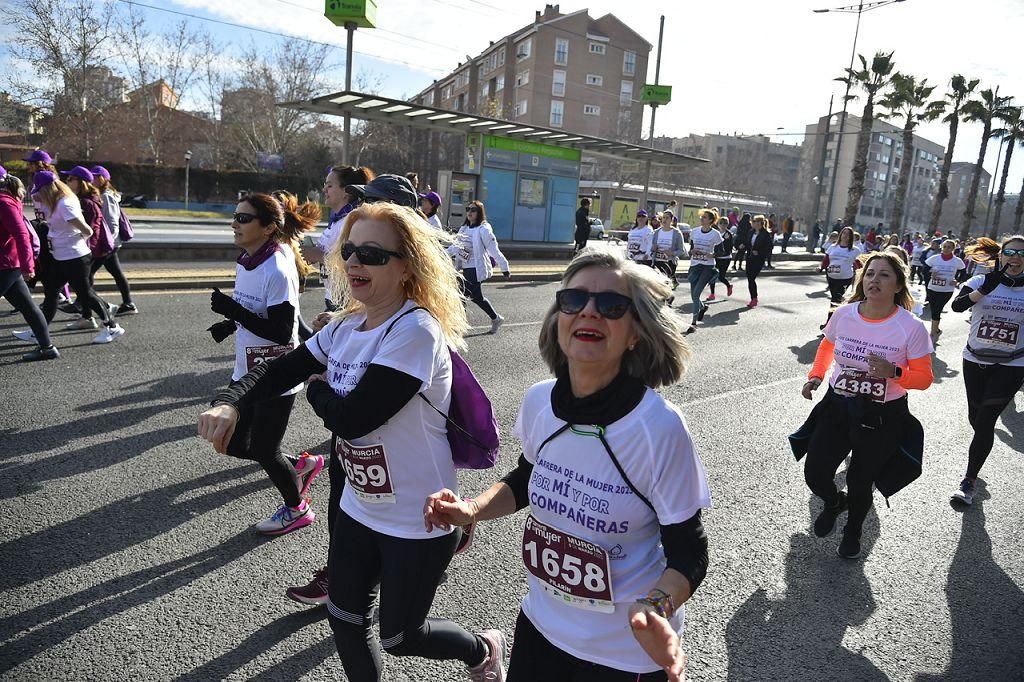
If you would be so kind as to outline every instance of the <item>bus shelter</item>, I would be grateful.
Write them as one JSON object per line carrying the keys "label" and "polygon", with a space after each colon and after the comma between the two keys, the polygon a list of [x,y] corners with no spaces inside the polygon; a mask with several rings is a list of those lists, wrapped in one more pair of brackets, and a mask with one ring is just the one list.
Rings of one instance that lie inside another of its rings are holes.
{"label": "bus shelter", "polygon": [[463,206],[473,199],[480,199],[487,207],[488,218],[498,238],[504,241],[565,243],[573,241],[574,217],[578,199],[581,163],[584,155],[621,161],[639,162],[645,169],[644,190],[646,194],[652,168],[678,171],[707,161],[700,158],[611,140],[576,134],[570,131],[522,124],[506,120],[424,106],[417,103],[351,91],[344,91],[303,101],[280,103],[281,107],[329,115],[346,116],[433,132],[465,135],[462,167],[440,174],[438,190],[448,210],[446,225],[461,224],[464,214]]}

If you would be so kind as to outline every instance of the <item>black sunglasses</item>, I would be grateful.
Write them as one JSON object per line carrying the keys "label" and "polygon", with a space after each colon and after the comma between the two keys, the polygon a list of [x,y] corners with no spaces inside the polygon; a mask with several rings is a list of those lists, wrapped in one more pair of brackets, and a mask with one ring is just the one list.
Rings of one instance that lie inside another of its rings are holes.
{"label": "black sunglasses", "polygon": [[368,245],[357,246],[347,241],[342,247],[341,252],[343,260],[348,261],[354,253],[362,265],[371,266],[382,266],[388,263],[391,257],[403,258],[402,254],[379,247]]}
{"label": "black sunglasses", "polygon": [[233,220],[239,224],[247,224],[258,218],[256,215],[247,213],[234,213]]}
{"label": "black sunglasses", "polygon": [[562,313],[570,315],[577,314],[585,308],[592,297],[595,301],[597,310],[606,319],[619,319],[632,308],[632,302],[629,297],[615,292],[593,292],[583,289],[564,289],[556,292],[556,302],[559,309]]}

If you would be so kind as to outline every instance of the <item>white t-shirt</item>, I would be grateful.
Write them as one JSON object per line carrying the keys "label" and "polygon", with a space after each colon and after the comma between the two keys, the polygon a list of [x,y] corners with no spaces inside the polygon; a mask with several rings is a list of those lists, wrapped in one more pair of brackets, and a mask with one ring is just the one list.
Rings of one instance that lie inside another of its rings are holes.
{"label": "white t-shirt", "polygon": [[858,303],[848,303],[837,308],[824,329],[825,338],[835,345],[833,366],[829,381],[834,390],[841,393],[857,392],[866,394],[877,402],[886,402],[903,397],[908,392],[894,380],[873,378],[859,375],[868,371],[867,354],[881,355],[894,364],[906,368],[911,360],[930,355],[933,349],[930,337],[922,321],[905,309],[898,307],[894,314],[883,320],[867,320],[858,313]]}
{"label": "white t-shirt", "polygon": [[440,218],[435,214],[433,215],[428,217],[427,222],[433,227],[438,230],[444,230]]}
{"label": "white t-shirt", "polygon": [[49,227],[47,238],[53,255],[56,260],[63,261],[72,260],[91,254],[87,241],[78,229],[69,222],[76,218],[85,222],[78,197],[68,196],[58,200],[52,213],[45,204],[41,204],[45,219]]}
{"label": "white t-shirt", "polygon": [[924,264],[924,255],[929,250],[929,246],[923,243],[921,244],[915,244],[913,248],[912,262],[920,266]]}
{"label": "white t-shirt", "polygon": [[327,227],[321,234],[317,242],[317,247],[324,255],[328,254],[341,234],[344,222],[344,218],[329,223]]}
{"label": "white t-shirt", "polygon": [[[281,345],[258,336],[236,321],[236,359],[232,379],[237,381],[257,365],[286,353],[298,345],[299,283],[293,252],[288,245],[280,245],[279,249],[269,258],[252,270],[247,270],[240,264],[236,266],[236,277],[233,295],[234,300],[248,310],[265,319],[268,315],[267,309],[272,306],[287,302],[296,309],[289,345]],[[281,395],[296,394],[302,387],[301,383]]]}
{"label": "white t-shirt", "polygon": [[677,256],[673,248],[674,237],[676,230],[663,230],[659,229],[654,234],[653,242],[654,246],[654,260],[664,262],[675,260]]}
{"label": "white t-shirt", "polygon": [[474,247],[474,238],[473,230],[467,226],[463,226],[455,237],[453,245],[456,264],[456,268],[460,270],[464,268],[472,267],[473,263]]}
{"label": "white t-shirt", "polygon": [[956,255],[947,260],[940,254],[929,257],[925,262],[927,266],[931,268],[927,289],[938,292],[953,292],[955,288],[955,274],[966,267],[966,263]]}
{"label": "white t-shirt", "polygon": [[[657,516],[635,496],[596,437],[579,435],[568,429],[538,451],[543,441],[565,424],[552,411],[550,397],[554,380],[538,383],[527,391],[514,428],[527,460],[535,465],[529,486],[530,513],[524,530],[523,559],[527,569],[529,589],[522,606],[524,613],[551,644],[578,658],[622,670],[645,674],[659,669],[637,643],[628,625],[629,606],[655,586],[666,567],[659,526],[684,522],[712,503],[705,472],[680,410],[649,388],[635,410],[606,428],[606,440],[632,483],[657,508]],[[541,534],[531,535],[538,524],[557,542],[569,535],[600,548],[603,559],[577,561],[572,554],[554,549]],[[531,564],[541,573],[556,566],[557,580],[585,591],[574,606],[530,571]],[[588,599],[610,585],[610,596],[602,612]],[[670,621],[678,633],[682,631],[685,613],[681,607]],[[610,583],[603,569],[610,567]]]}
{"label": "white t-shirt", "polygon": [[[458,483],[447,435],[446,419],[416,395],[387,423],[362,437],[346,441],[337,437],[333,465],[342,466],[348,479],[341,500],[341,509],[355,520],[376,531],[394,537],[417,539],[437,537],[439,532],[428,533],[423,526],[422,507],[427,496],[443,488],[458,491]],[[416,305],[408,300],[390,319],[371,330],[359,330],[365,321],[365,313],[331,323],[307,341],[306,346],[317,360],[326,365],[328,385],[339,395],[345,396],[358,384],[370,363],[392,368],[421,380],[420,391],[440,410],[447,414],[451,400],[452,374],[450,353],[439,324],[427,311],[417,310],[401,318],[385,338],[388,327],[404,312]]]}
{"label": "white t-shirt", "polygon": [[[985,296],[971,307],[971,326],[967,344],[972,348],[1008,352],[1012,352],[1024,347],[1024,287],[1009,287],[1001,283],[993,292]],[[1020,367],[1024,365],[1024,356],[1005,361],[978,357],[964,346],[963,358],[981,364],[997,364]],[[984,281],[984,275],[979,275],[968,280],[965,285],[976,291]]]}
{"label": "white t-shirt", "polygon": [[828,248],[826,252],[829,258],[829,262],[826,272],[828,278],[838,280],[843,280],[852,279],[855,273],[854,268],[854,263],[861,253],[858,249],[841,247],[834,245]]}
{"label": "white t-shirt", "polygon": [[706,265],[715,266],[714,248],[725,240],[717,229],[713,228],[706,232],[701,229],[697,229],[692,231],[690,236],[692,247],[690,254],[691,266],[698,265]]}
{"label": "white t-shirt", "polygon": [[633,227],[627,235],[627,257],[635,261],[645,261],[650,259],[650,254],[654,233],[653,228],[649,225]]}

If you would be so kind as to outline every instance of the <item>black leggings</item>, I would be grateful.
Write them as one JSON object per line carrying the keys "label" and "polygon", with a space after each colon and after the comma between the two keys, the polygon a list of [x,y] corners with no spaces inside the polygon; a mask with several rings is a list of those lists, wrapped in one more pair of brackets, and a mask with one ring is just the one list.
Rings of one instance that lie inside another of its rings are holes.
{"label": "black leggings", "polygon": [[847,279],[835,279],[828,277],[827,282],[830,295],[830,300],[834,307],[842,303],[848,288],[853,282],[853,278]]}
{"label": "black leggings", "polygon": [[852,454],[846,477],[849,505],[847,529],[859,535],[864,520],[872,505],[872,490],[875,479],[898,449],[905,419],[909,414],[907,396],[884,403],[871,403],[863,398],[848,398],[836,395],[830,387],[824,397],[820,420],[810,438],[804,469],[805,481],[812,492],[823,500],[827,506],[834,506],[839,500],[835,480],[836,471],[848,454]]}
{"label": "black leggings", "polygon": [[995,424],[1006,406],[1012,402],[1016,393],[1024,386],[1024,367],[996,365],[983,365],[963,359],[963,373],[966,389],[968,405],[968,417],[974,433],[969,449],[969,456],[966,477],[972,479],[977,478],[993,446]]}
{"label": "black leggings", "polygon": [[749,295],[752,300],[758,298],[758,291],[756,279],[762,270],[765,264],[764,259],[752,257],[747,260],[746,269]]}
{"label": "black leggings", "polygon": [[19,269],[0,270],[0,292],[24,318],[35,336],[40,348],[49,348],[51,343],[46,322],[42,313],[32,297]]}
{"label": "black leggings", "polygon": [[131,293],[129,284],[121,268],[116,250],[105,257],[94,259],[90,267],[89,284],[93,286],[95,273],[102,267],[112,276],[121,296],[123,305],[128,305],[132,303]]}
{"label": "black leggings", "polygon": [[106,307],[98,297],[89,282],[90,278],[89,273],[91,257],[87,255],[69,260],[54,260],[52,271],[44,281],[44,299],[42,310],[46,323],[51,322],[56,313],[58,292],[68,283],[75,293],[85,317],[90,310],[96,313],[105,324],[109,325],[113,324]]}
{"label": "black leggings", "polygon": [[497,313],[487,299],[483,296],[481,284],[478,280],[475,268],[466,268],[462,270],[464,276],[464,280],[460,281],[461,294],[464,296],[468,295],[471,300],[475,303],[493,320],[497,318]]}
{"label": "black leggings", "polygon": [[301,503],[299,492],[301,485],[298,475],[291,463],[282,453],[281,446],[295,399],[295,393],[247,406],[241,409],[234,433],[227,449],[227,454],[233,457],[258,462],[280,493],[286,505],[297,508]]}
{"label": "black leggings", "polygon": [[710,291],[713,296],[715,293],[716,282],[720,282],[729,287],[731,284],[725,275],[732,260],[731,256],[722,258],[716,258],[716,268],[718,272],[717,280],[712,280],[710,283]]}
{"label": "black leggings", "polygon": [[[579,659],[551,644],[521,610],[516,623],[513,649],[506,681],[511,682],[535,682],[539,681],[580,682],[651,682],[667,680],[667,674],[662,671],[641,674],[623,671]],[[623,636],[632,638],[633,634],[623,627]]]}
{"label": "black leggings", "polygon": [[952,296],[954,292],[939,292],[928,289],[926,294],[926,298],[929,305],[930,313],[932,321],[939,321],[944,308]]}
{"label": "black leggings", "polygon": [[416,656],[438,660],[460,660],[468,666],[478,666],[488,654],[488,646],[481,637],[450,621],[426,618],[433,602],[438,582],[453,556],[462,530],[428,539],[403,539],[379,533],[354,520],[342,510],[338,513],[333,530],[328,562],[329,586],[328,617],[346,677],[353,682],[376,682],[382,679],[381,656],[371,628],[374,603],[380,591],[379,622],[381,643],[385,651],[395,656]]}
{"label": "black leggings", "polygon": [[743,266],[746,259],[747,251],[746,249],[740,249],[734,254],[732,261],[738,271]]}

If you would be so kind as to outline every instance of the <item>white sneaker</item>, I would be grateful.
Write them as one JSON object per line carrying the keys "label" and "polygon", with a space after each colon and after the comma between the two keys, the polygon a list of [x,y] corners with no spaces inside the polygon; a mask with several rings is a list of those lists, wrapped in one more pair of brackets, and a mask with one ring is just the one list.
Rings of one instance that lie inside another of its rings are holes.
{"label": "white sneaker", "polygon": [[81,318],[81,317],[71,322],[66,324],[65,328],[69,330],[82,330],[97,329],[99,325],[94,318]]}
{"label": "white sneaker", "polygon": [[110,343],[125,333],[125,330],[119,325],[115,325],[111,327],[104,326],[102,330],[93,338],[92,343],[97,344],[103,344]]}
{"label": "white sneaker", "polygon": [[975,490],[975,483],[969,479],[964,478],[961,482],[957,491],[951,495],[951,501],[957,501],[970,506],[973,502],[973,498]]}
{"label": "white sneaker", "polygon": [[13,336],[23,341],[37,343],[37,339],[31,329],[25,330],[14,330],[11,332]]}
{"label": "white sneaker", "polygon": [[495,334],[505,321],[505,318],[499,314],[492,322],[491,327],[490,334]]}

